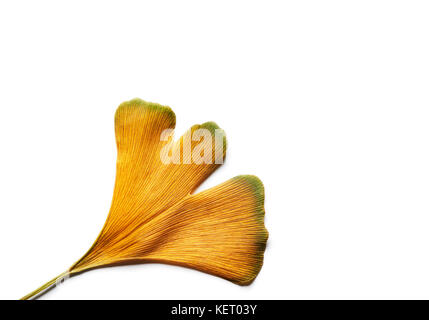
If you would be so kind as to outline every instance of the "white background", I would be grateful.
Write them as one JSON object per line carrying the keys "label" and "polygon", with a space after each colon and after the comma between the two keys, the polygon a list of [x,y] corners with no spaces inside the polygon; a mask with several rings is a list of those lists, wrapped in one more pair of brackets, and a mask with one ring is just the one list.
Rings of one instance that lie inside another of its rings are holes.
{"label": "white background", "polygon": [[266,187],[266,225],[270,233],[264,266],[256,281],[250,287],[240,287],[221,279],[184,268],[155,264],[97,270],[75,277],[43,297],[49,299],[200,299],[429,298],[429,90],[429,4],[425,1],[170,1],[75,1],[66,3],[55,1],[1,1],[0,11],[0,298],[17,299],[65,270],[87,250],[98,234],[108,213],[114,184],[116,154],[113,127],[114,111],[120,103],[135,97],[171,106],[177,115],[177,133],[181,133],[192,124],[213,120],[226,130],[229,146],[226,164],[201,187],[207,188],[238,174],[255,174],[261,178]]}

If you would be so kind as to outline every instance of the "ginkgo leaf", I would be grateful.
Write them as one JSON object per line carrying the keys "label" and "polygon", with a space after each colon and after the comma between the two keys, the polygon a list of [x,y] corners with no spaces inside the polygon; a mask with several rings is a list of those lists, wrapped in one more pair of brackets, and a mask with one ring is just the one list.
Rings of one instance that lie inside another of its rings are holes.
{"label": "ginkgo leaf", "polygon": [[115,131],[118,152],[114,193],[110,211],[104,227],[89,251],[65,272],[22,299],[35,297],[65,277],[72,276],[96,268],[127,264],[158,262],[188,267],[221,277],[241,285],[246,285],[252,282],[261,268],[268,234],[264,224],[264,187],[256,176],[238,176],[210,189],[194,194],[197,187],[223,163],[226,151],[226,139],[223,131],[213,121],[191,127],[181,138],[174,142],[172,135],[176,120],[175,114],[170,108],[138,99],[134,99],[119,106],[115,116]]}

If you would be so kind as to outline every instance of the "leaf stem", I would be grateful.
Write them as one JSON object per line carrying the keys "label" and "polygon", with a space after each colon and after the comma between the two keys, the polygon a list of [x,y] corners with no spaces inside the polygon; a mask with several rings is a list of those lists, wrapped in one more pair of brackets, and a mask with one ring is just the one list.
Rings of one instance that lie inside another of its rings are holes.
{"label": "leaf stem", "polygon": [[66,271],[46,283],[37,289],[26,295],[19,300],[25,300],[36,299],[42,295],[49,290],[53,288],[58,284],[64,279],[66,279],[69,275],[69,271]]}

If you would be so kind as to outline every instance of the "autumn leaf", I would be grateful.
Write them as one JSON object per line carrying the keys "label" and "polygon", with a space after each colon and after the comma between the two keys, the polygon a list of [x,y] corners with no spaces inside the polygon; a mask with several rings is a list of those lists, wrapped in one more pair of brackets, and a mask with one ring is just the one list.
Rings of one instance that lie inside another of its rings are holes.
{"label": "autumn leaf", "polygon": [[196,188],[223,163],[226,151],[226,139],[222,130],[213,121],[193,126],[179,140],[173,141],[171,133],[176,121],[175,113],[168,107],[135,99],[119,105],[115,117],[115,127],[117,150],[116,180],[111,208],[104,226],[96,240],[88,252],[65,272],[23,298],[27,299],[36,297],[63,279],[96,268],[128,264],[157,262],[188,267],[221,277],[240,285],[250,284],[261,270],[268,233],[264,226],[264,187],[257,177],[249,175],[238,176],[210,189],[194,194]]}

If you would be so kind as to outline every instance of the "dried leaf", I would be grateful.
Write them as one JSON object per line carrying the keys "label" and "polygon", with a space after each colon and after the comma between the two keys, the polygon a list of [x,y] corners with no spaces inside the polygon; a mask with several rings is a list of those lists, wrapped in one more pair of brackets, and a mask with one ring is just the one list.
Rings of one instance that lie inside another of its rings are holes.
{"label": "dried leaf", "polygon": [[[225,156],[226,142],[224,135],[219,141],[219,127],[212,122],[194,126],[177,141],[160,139],[164,131],[175,127],[175,115],[171,108],[137,99],[119,105],[115,118],[115,128],[118,153],[117,158],[117,173],[112,204],[106,223],[91,249],[67,271],[22,299],[35,297],[65,277],[75,275],[95,268],[127,264],[157,262],[188,267],[221,277],[241,285],[246,285],[252,282],[261,268],[268,234],[264,226],[264,191],[262,183],[257,177],[248,175],[238,176],[210,189],[194,194],[197,187],[220,166]],[[192,141],[193,134],[208,131],[209,138]],[[203,163],[195,163],[189,151],[205,156]],[[170,156],[171,163],[166,164],[163,156]]]}

